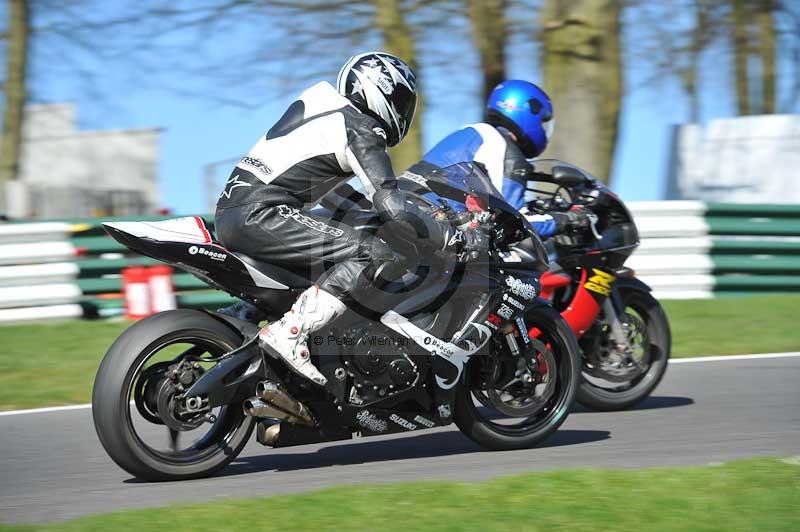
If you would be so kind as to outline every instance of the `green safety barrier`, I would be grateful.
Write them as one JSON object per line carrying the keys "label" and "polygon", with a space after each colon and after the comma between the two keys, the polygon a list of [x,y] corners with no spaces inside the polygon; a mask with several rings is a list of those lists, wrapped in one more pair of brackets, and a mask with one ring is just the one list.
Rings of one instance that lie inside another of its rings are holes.
{"label": "green safety barrier", "polygon": [[783,240],[762,238],[760,239],[714,239],[710,251],[712,255],[737,254],[758,254],[781,255],[800,255],[800,239],[796,240]]}
{"label": "green safety barrier", "polygon": [[85,236],[75,237],[71,239],[73,246],[84,249],[87,255],[98,255],[104,253],[132,253],[129,249],[108,236],[99,236]]}
{"label": "green safety barrier", "polygon": [[716,256],[712,255],[713,269],[713,273],[717,274],[734,273],[773,274],[800,274],[800,256],[746,256],[728,255]]}
{"label": "green safety barrier", "polygon": [[79,269],[79,277],[84,278],[94,278],[110,274],[119,274],[123,268],[134,266],[151,266],[165,263],[146,257],[136,256],[136,257],[117,259],[88,259],[77,261],[76,264]]}
{"label": "green safety barrier", "polygon": [[742,292],[749,291],[795,291],[800,290],[800,276],[784,275],[752,275],[745,274],[741,275],[723,275],[715,277],[715,291],[738,291]]}
{"label": "green safety barrier", "polygon": [[[230,305],[238,300],[220,291],[207,291],[189,294],[176,294],[177,303],[180,308],[191,308],[213,310]],[[84,310],[85,317],[92,318],[100,318],[116,316],[124,314],[124,302],[121,298],[115,299],[102,299],[89,297],[80,303]]]}
{"label": "green safety barrier", "polygon": [[706,204],[706,216],[735,216],[742,217],[746,216],[763,217],[800,217],[800,205],[794,204],[750,204],[728,203],[720,203],[712,202]]}
{"label": "green safety barrier", "polygon": [[[111,278],[96,278],[92,279],[86,278],[77,280],[77,284],[84,294],[117,293],[122,291],[122,277],[113,277]],[[199,289],[208,289],[209,285],[193,275],[186,273],[173,274],[173,283],[176,291]]]}
{"label": "green safety barrier", "polygon": [[732,217],[706,216],[705,220],[709,227],[709,234],[714,235],[752,235],[775,236],[800,236],[800,216],[793,218],[771,218],[749,217]]}

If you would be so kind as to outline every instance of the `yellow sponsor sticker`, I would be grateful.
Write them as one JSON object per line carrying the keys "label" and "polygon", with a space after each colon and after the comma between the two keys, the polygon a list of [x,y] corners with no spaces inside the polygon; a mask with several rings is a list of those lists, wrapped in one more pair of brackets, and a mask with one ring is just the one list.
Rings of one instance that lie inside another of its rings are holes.
{"label": "yellow sponsor sticker", "polygon": [[616,278],[615,276],[594,268],[592,270],[593,274],[586,282],[585,287],[587,290],[606,296],[610,295],[611,287]]}

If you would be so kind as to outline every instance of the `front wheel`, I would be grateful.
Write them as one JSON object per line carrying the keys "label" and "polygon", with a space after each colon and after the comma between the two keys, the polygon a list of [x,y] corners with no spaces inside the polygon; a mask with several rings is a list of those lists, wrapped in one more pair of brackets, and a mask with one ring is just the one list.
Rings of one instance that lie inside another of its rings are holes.
{"label": "front wheel", "polygon": [[620,288],[620,296],[624,310],[619,316],[631,346],[630,356],[621,357],[617,355],[610,340],[608,327],[599,323],[595,324],[590,332],[580,341],[584,351],[583,379],[578,392],[577,401],[588,408],[601,411],[614,411],[627,409],[637,404],[649,396],[662,379],[666,371],[671,348],[671,335],[667,317],[658,301],[647,291],[633,287]]}
{"label": "front wheel", "polygon": [[235,458],[246,444],[254,426],[254,419],[245,415],[240,405],[233,404],[210,409],[200,404],[188,405],[180,393],[216,363],[215,359],[240,345],[243,338],[228,326],[203,312],[191,310],[178,310],[162,313],[138,322],[124,332],[112,345],[102,361],[95,380],[92,401],[93,418],[97,434],[105,450],[118,465],[137,478],[150,481],[181,480],[208,476],[224,467]]}
{"label": "front wheel", "polygon": [[580,381],[580,350],[574,335],[558,312],[547,305],[528,310],[525,315],[527,327],[538,329],[538,334],[530,336],[531,345],[523,347],[519,356],[512,356],[499,344],[496,356],[475,356],[469,361],[456,393],[454,421],[463,433],[489,450],[507,450],[531,447],[540,443],[557,430],[567,417]]}

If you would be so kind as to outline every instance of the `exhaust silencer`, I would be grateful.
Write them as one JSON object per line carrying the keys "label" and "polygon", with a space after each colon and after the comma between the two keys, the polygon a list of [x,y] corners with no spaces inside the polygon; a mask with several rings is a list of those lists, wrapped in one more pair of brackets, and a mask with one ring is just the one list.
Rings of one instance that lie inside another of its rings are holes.
{"label": "exhaust silencer", "polygon": [[268,381],[262,381],[256,387],[256,394],[266,403],[294,418],[300,420],[300,424],[310,426],[314,425],[315,421],[313,416],[308,408],[279,388],[274,382]]}
{"label": "exhaust silencer", "polygon": [[257,397],[254,397],[243,402],[243,408],[246,415],[258,418],[270,418],[288,421],[294,423],[303,423],[300,419],[271,405],[266,403]]}
{"label": "exhaust silencer", "polygon": [[276,443],[280,435],[280,423],[268,425],[261,421],[256,428],[256,436],[259,443],[266,446],[274,446]]}

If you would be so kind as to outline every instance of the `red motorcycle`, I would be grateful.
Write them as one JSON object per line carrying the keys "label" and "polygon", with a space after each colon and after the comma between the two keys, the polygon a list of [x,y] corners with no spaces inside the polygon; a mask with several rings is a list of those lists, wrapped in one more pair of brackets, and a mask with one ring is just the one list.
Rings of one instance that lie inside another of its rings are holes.
{"label": "red motorcycle", "polygon": [[536,197],[527,204],[531,212],[565,211],[579,206],[589,211],[590,227],[585,230],[560,235],[550,240],[551,268],[541,277],[542,293],[562,315],[578,339],[583,352],[582,368],[583,380],[576,399],[590,409],[609,411],[626,409],[645,399],[656,387],[665,373],[671,349],[671,335],[668,320],[659,302],[652,296],[650,288],[635,276],[635,272],[623,265],[639,244],[638,233],[632,216],[620,198],[598,180],[579,168],[557,160],[536,160],[536,172],[527,189]]}

